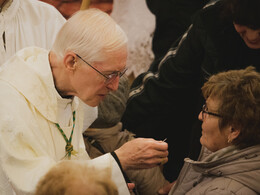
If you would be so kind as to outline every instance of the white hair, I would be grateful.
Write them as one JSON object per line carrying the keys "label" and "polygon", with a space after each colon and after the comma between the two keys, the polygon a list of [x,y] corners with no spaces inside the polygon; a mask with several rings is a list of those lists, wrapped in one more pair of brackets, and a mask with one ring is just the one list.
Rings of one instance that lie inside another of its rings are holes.
{"label": "white hair", "polygon": [[69,18],[60,30],[53,45],[52,49],[58,56],[63,57],[66,52],[70,51],[74,52],[90,62],[93,61],[103,61],[107,55],[111,52],[116,51],[126,45],[127,41],[127,37],[125,33],[115,21],[106,13],[100,10],[93,8],[85,10],[76,12],[70,19]]}

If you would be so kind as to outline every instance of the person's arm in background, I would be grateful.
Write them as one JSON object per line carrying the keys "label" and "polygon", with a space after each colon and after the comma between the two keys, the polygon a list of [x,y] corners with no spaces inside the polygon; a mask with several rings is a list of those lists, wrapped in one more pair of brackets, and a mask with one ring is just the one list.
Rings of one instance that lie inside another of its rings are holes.
{"label": "person's arm in background", "polygon": [[[165,56],[159,65],[159,70],[157,73],[147,72],[142,74],[135,79],[132,85],[126,109],[123,116],[122,121],[125,128],[138,134],[136,136],[143,136],[143,133],[147,133],[149,137],[151,132],[139,132],[133,131],[137,126],[150,121],[150,117],[158,116],[167,113],[179,112],[178,108],[183,108],[187,107],[186,104],[191,104],[194,100],[192,95],[197,93],[199,91],[201,68],[204,52],[204,47],[202,44],[203,40],[200,39],[205,38],[203,30],[195,24],[196,25],[191,26],[187,33],[185,33],[178,47],[172,47]],[[184,106],[181,102],[185,102]],[[160,134],[159,130],[157,133]]]}

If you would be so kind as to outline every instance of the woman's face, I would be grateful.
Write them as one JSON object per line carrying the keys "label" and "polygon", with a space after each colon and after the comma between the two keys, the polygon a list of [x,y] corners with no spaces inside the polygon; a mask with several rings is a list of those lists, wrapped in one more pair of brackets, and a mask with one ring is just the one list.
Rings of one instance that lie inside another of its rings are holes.
{"label": "woman's face", "polygon": [[260,29],[254,30],[246,26],[242,25],[241,25],[234,23],[235,30],[236,30],[244,41],[247,46],[252,49],[260,49]]}
{"label": "woman's face", "polygon": [[220,131],[219,125],[219,121],[220,117],[209,114],[212,113],[218,114],[217,109],[218,111],[218,101],[214,99],[208,98],[205,105],[206,105],[205,111],[206,111],[210,112],[208,113],[201,111],[198,117],[203,123],[202,124],[202,135],[200,139],[200,143],[205,147],[211,151],[214,152],[218,150],[226,147],[230,145],[228,142],[228,137],[230,133],[231,129],[230,125],[224,128]]}

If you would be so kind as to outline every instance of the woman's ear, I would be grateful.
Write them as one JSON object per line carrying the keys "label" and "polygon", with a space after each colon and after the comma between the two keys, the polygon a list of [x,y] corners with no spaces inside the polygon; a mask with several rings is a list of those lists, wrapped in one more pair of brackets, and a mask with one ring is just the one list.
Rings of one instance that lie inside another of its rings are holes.
{"label": "woman's ear", "polygon": [[232,141],[238,137],[240,133],[240,130],[237,128],[231,127],[230,132],[228,136],[228,143],[232,143]]}
{"label": "woman's ear", "polygon": [[66,69],[70,71],[74,71],[76,69],[77,57],[75,53],[71,52],[66,52],[65,56],[64,54],[63,62]]}

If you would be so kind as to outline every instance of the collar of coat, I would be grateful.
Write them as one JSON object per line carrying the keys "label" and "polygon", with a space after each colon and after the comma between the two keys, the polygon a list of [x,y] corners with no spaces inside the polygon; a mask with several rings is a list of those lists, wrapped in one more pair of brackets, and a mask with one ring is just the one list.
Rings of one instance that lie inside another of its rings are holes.
{"label": "collar of coat", "polygon": [[[202,155],[204,160],[197,160],[199,161],[194,161],[188,158],[185,159],[185,162],[190,164],[195,171],[201,173],[202,176],[207,177],[227,177],[232,179],[243,184],[248,187],[260,194],[260,187],[259,183],[260,179],[260,145],[256,145],[239,150],[235,147],[231,146],[230,150],[227,153],[227,150],[222,150],[212,153],[207,153],[207,151],[203,146],[200,154],[206,153],[206,155]],[[213,158],[218,154],[218,158]],[[204,159],[208,159],[210,161],[207,161]],[[223,153],[223,155],[219,154]]]}

